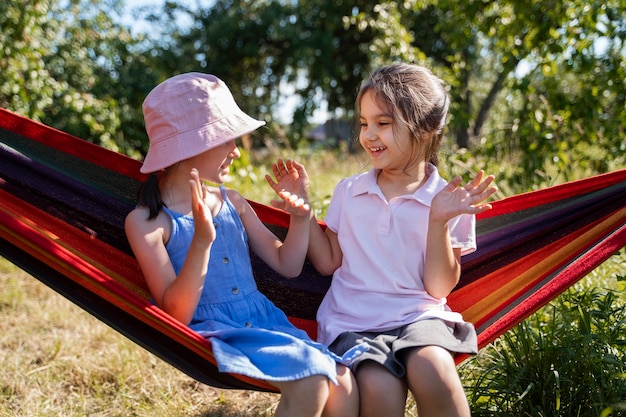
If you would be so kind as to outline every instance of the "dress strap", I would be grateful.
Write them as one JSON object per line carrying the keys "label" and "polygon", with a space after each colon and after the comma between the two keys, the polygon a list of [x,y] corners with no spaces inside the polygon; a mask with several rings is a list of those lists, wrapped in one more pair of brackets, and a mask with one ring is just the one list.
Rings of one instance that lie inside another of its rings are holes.
{"label": "dress strap", "polygon": [[221,194],[225,202],[226,201],[228,200],[226,188],[224,185],[220,185],[219,189],[220,189]]}

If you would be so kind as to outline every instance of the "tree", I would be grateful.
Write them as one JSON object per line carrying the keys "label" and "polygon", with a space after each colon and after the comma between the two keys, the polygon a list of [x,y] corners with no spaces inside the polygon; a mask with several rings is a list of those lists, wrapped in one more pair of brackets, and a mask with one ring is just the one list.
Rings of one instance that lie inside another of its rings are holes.
{"label": "tree", "polygon": [[[302,105],[296,109],[296,121],[310,116],[323,98],[333,115],[351,113],[355,93],[361,80],[376,66],[398,60],[426,62],[451,85],[451,93],[456,104],[453,110],[453,132],[460,147],[470,147],[481,140],[492,117],[493,105],[511,89],[523,93],[528,84],[519,69],[525,66],[538,67],[568,62],[574,54],[593,59],[588,50],[589,42],[615,28],[614,41],[623,41],[622,21],[623,7],[619,2],[555,1],[533,1],[509,0],[502,2],[478,1],[426,0],[405,2],[379,1],[330,2],[319,0],[301,0],[297,3],[277,1],[221,0],[209,9],[190,12],[194,20],[191,30],[173,39],[164,52],[178,58],[166,61],[176,63],[176,68],[201,68],[218,73],[243,86],[243,100],[260,109],[277,101],[282,82],[297,84],[296,94],[303,98]],[[586,10],[585,16],[578,16],[579,10]]]}
{"label": "tree", "polygon": [[[572,179],[575,160],[584,166],[578,175],[588,175],[624,166],[624,135],[625,59],[625,3],[618,1],[530,1],[508,0],[499,2],[475,0],[461,2],[449,0],[424,0],[404,3],[396,8],[385,2],[364,12],[354,25],[357,30],[376,30],[387,46],[394,30],[401,35],[409,33],[414,51],[385,55],[388,51],[373,44],[370,62],[383,61],[391,56],[427,58],[434,70],[450,84],[453,101],[451,131],[459,147],[472,148],[478,145],[485,156],[495,157],[507,154],[519,168],[513,177],[524,184],[540,185],[536,174],[543,175],[550,184],[558,174],[562,176],[561,181]],[[399,11],[400,19],[388,19],[381,24],[381,10]],[[603,43],[607,45],[602,51],[597,46]],[[398,31],[397,21],[405,31]]]}
{"label": "tree", "polygon": [[541,23],[536,30],[524,37],[525,60],[528,65],[528,73],[511,77],[505,85],[506,91],[500,98],[499,106],[506,109],[506,125],[499,129],[492,123],[492,131],[483,143],[482,150],[488,155],[508,153],[518,168],[511,178],[529,187],[560,182],[620,168],[626,165],[626,143],[623,122],[626,116],[626,86],[624,79],[626,69],[625,28],[626,5],[619,1],[599,2],[570,1],[560,3],[548,4],[543,8],[529,7],[527,3],[516,5],[516,16],[526,6],[527,20],[538,19]]}
{"label": "tree", "polygon": [[137,112],[141,110],[136,98],[145,96],[146,85],[153,85],[153,80],[148,80],[143,84],[135,82],[135,76],[151,73],[144,69],[135,73],[132,81],[125,77],[132,68],[136,68],[143,58],[134,49],[139,42],[132,38],[129,31],[115,23],[113,18],[120,5],[119,1],[41,0],[26,2],[11,0],[0,5],[0,40],[3,47],[0,53],[0,105],[31,118],[120,152],[134,154],[139,142],[127,140],[122,124],[137,136]]}
{"label": "tree", "polygon": [[[450,135],[459,148],[478,149],[487,159],[510,158],[517,170],[510,177],[538,185],[536,174],[552,182],[557,174],[570,180],[573,160],[583,166],[585,175],[624,166],[625,74],[625,4],[620,0],[528,0],[472,0],[352,1],[300,0],[296,2],[273,0],[217,0],[211,7],[190,9],[170,0],[159,12],[145,14],[163,32],[158,39],[133,38],[127,29],[116,24],[113,17],[123,0],[37,0],[23,4],[15,0],[0,5],[0,39],[4,47],[0,52],[0,105],[133,156],[145,152],[147,145],[140,105],[148,91],[165,78],[187,71],[211,72],[227,81],[243,111],[268,120],[269,136],[280,136],[283,131],[273,117],[286,93],[298,98],[288,136],[298,142],[314,112],[326,102],[330,116],[350,118],[359,83],[376,67],[395,61],[426,63],[449,84],[452,98]],[[177,18],[183,13],[191,18],[191,26],[180,27]]]}

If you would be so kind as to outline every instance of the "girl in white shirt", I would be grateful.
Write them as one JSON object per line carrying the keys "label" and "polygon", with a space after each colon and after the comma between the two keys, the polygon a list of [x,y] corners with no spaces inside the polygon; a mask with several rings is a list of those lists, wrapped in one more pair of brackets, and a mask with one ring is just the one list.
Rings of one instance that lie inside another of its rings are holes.
{"label": "girl in white shirt", "polygon": [[362,86],[356,101],[356,112],[360,122],[357,138],[373,163],[371,170],[342,180],[334,191],[326,219],[327,228],[323,231],[316,221],[312,222],[308,255],[313,264],[322,274],[333,275],[332,284],[318,311],[319,340],[339,354],[359,343],[367,343],[370,347],[353,365],[360,392],[361,416],[403,416],[408,390],[414,395],[420,417],[439,416],[470,416],[470,410],[451,352],[477,353],[476,335],[473,325],[448,308],[445,300],[460,279],[460,256],[475,250],[475,215],[491,208],[490,204],[480,204],[496,191],[492,176],[484,176],[481,170],[471,182],[462,186],[460,176],[447,182],[438,175],[436,154],[445,128],[449,99],[441,80],[424,67],[407,64],[395,64],[378,69]]}

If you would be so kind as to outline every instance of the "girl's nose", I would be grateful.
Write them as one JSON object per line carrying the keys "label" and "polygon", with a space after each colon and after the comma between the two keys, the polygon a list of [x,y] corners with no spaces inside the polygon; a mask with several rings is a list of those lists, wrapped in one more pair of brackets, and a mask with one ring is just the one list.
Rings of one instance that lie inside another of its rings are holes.
{"label": "girl's nose", "polygon": [[360,136],[363,140],[370,141],[376,139],[376,134],[375,129],[371,128],[368,127],[368,128],[364,130],[362,128]]}
{"label": "girl's nose", "polygon": [[233,149],[231,151],[229,155],[232,159],[237,159],[241,157],[241,154],[238,147],[235,145]]}

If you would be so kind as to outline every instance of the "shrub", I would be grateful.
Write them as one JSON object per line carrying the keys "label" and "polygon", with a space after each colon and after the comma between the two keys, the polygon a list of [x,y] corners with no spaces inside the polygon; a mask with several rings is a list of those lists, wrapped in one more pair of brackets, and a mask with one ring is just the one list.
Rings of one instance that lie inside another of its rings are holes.
{"label": "shrub", "polygon": [[626,398],[626,306],[618,291],[591,287],[578,291],[571,288],[543,309],[520,324],[487,347],[475,358],[462,365],[460,369],[464,380],[472,382],[473,386],[466,388],[474,416],[557,416],[561,417],[608,416],[624,416],[624,402]]}

